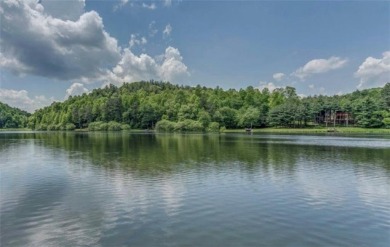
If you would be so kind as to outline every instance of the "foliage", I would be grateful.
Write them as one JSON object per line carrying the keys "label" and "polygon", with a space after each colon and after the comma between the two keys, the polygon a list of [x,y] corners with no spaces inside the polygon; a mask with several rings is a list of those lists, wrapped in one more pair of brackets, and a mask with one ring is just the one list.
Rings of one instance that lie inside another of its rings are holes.
{"label": "foliage", "polygon": [[219,132],[220,128],[219,123],[217,122],[211,122],[208,127],[207,130],[207,131],[212,132]]}
{"label": "foliage", "polygon": [[[225,129],[270,127],[305,127],[311,125],[327,125],[328,123],[318,121],[318,115],[328,116],[338,111],[347,112],[352,117],[351,125],[369,128],[385,127],[389,128],[390,100],[390,82],[382,88],[376,88],[359,91],[339,96],[330,96],[318,95],[299,98],[294,87],[279,88],[270,92],[267,88],[261,91],[253,87],[237,90],[233,89],[225,90],[218,87],[214,89],[198,86],[194,87],[174,85],[169,83],[151,81],[145,82],[124,83],[120,88],[112,85],[97,89],[88,94],[70,97],[65,102],[55,102],[49,106],[38,110],[31,117],[27,113],[9,107],[5,109],[5,104],[0,104],[0,128],[21,127],[27,126],[37,130],[66,130],[86,128],[92,131],[103,130],[142,129],[156,129],[160,131],[221,131]],[[349,126],[349,122],[345,122],[345,126]]]}
{"label": "foliage", "polygon": [[25,111],[19,110],[21,109],[13,108],[11,107],[6,104],[0,102],[0,129],[3,128],[23,128],[27,127],[27,121],[30,114]]}
{"label": "foliage", "polygon": [[184,119],[186,120],[180,121],[175,124],[174,131],[195,131],[200,132],[205,130],[201,122],[189,119]]}
{"label": "foliage", "polygon": [[176,123],[168,120],[162,119],[164,120],[162,120],[158,122],[157,122],[156,126],[156,130],[159,131],[164,131],[169,132],[174,131]]}
{"label": "foliage", "polygon": [[75,130],[76,126],[72,123],[67,123],[65,126],[65,130],[70,130],[68,131]]}

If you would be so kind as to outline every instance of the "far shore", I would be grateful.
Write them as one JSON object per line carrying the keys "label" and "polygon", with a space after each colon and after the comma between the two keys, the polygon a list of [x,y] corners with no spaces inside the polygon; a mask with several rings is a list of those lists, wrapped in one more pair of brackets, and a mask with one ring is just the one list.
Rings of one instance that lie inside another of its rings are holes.
{"label": "far shore", "polygon": [[[323,134],[327,133],[350,134],[390,134],[390,129],[380,128],[371,128],[349,127],[337,127],[335,128],[318,127],[314,128],[255,128],[250,131],[247,129],[226,129],[221,131],[221,133],[243,133],[247,132],[254,133],[273,133],[278,134],[276,133],[287,134],[316,134],[323,133]],[[32,129],[24,128],[11,128],[7,129],[0,129],[0,131],[33,131]],[[154,130],[134,129],[127,130],[126,131],[138,133],[153,132],[157,132]],[[105,132],[103,131],[90,131],[87,129],[77,129],[73,131],[80,132]]]}
{"label": "far shore", "polygon": [[[252,133],[274,133],[297,134],[304,134],[327,133],[340,133],[351,134],[355,133],[360,134],[390,134],[390,129],[380,128],[371,128],[349,127],[341,127],[331,128],[321,127],[319,128],[260,128],[252,129]],[[229,129],[224,131],[226,133],[230,133],[245,132],[245,129]]]}

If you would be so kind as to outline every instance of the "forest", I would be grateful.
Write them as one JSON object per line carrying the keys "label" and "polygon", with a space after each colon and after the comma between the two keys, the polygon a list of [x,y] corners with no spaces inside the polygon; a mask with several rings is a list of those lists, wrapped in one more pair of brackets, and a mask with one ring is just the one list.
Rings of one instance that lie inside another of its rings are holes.
{"label": "forest", "polygon": [[267,89],[260,90],[250,86],[245,89],[236,90],[234,89],[224,90],[219,87],[214,88],[182,86],[169,83],[152,81],[143,82],[125,83],[119,87],[112,85],[97,89],[79,96],[72,96],[63,102],[54,102],[50,106],[37,110],[31,116],[24,112],[0,103],[0,128],[26,127],[37,130],[64,130],[85,129],[92,130],[153,129],[161,131],[219,131],[223,129],[277,127],[300,128],[319,126],[354,126],[368,128],[390,128],[390,82],[382,88],[366,89],[343,95],[326,96],[320,95],[305,97],[299,97],[294,87],[277,88],[271,92]]}
{"label": "forest", "polygon": [[27,112],[19,109],[17,108],[10,107],[10,106],[1,102],[0,103],[0,129],[5,128],[22,128],[27,126],[29,116],[32,115]]}

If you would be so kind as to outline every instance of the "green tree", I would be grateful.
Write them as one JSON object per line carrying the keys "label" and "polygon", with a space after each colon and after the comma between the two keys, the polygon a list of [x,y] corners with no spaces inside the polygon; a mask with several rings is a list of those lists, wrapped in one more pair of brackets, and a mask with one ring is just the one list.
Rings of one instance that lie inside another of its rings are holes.
{"label": "green tree", "polygon": [[239,121],[238,125],[241,127],[250,127],[259,126],[260,118],[260,113],[259,109],[252,107],[250,107],[244,111],[239,117]]}

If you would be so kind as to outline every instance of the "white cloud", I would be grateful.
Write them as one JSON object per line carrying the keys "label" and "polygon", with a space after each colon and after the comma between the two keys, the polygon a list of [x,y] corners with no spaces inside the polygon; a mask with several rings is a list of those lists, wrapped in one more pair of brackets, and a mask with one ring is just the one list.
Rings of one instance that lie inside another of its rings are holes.
{"label": "white cloud", "polygon": [[161,65],[159,73],[162,80],[173,81],[176,79],[182,78],[186,76],[189,76],[189,74],[187,66],[183,63],[183,59],[178,49],[172,47],[168,47],[165,51],[164,60],[162,64]]}
{"label": "white cloud", "polygon": [[[125,81],[146,80],[152,79],[173,81],[186,78],[190,75],[178,48],[168,47],[163,54],[154,58],[147,54],[135,55],[130,49],[137,45],[144,45],[148,42],[146,38],[136,34],[131,35],[129,42],[129,47],[123,49],[118,46],[116,39],[112,37],[105,31],[102,18],[94,11],[84,12],[84,1],[71,0],[77,2],[77,9],[81,16],[77,19],[69,14],[56,12],[56,8],[52,7],[50,14],[45,12],[45,7],[34,0],[5,0],[0,2],[1,23],[0,28],[0,69],[5,69],[18,75],[35,75],[65,81],[74,80],[79,82],[67,90],[67,95],[74,93],[77,89],[84,93],[84,87],[79,84],[102,81],[110,83],[116,83]],[[154,21],[149,24],[149,32],[153,37],[158,32]],[[173,28],[167,25],[165,33],[170,34]]]}
{"label": "white cloud", "polygon": [[130,0],[120,0],[119,3],[114,6],[113,10],[115,11],[125,6],[129,1]]}
{"label": "white cloud", "polygon": [[277,81],[281,81],[285,76],[285,74],[283,73],[277,73],[273,74],[273,79]]}
{"label": "white cloud", "polygon": [[83,84],[79,83],[73,83],[66,91],[65,99],[66,99],[70,96],[80,95],[84,93],[88,93],[90,91],[86,88],[85,88]]}
{"label": "white cloud", "polygon": [[158,32],[158,29],[155,27],[156,23],[157,22],[153,21],[149,24],[149,35],[150,37],[154,37]]}
{"label": "white cloud", "polygon": [[172,0],[164,0],[164,6],[168,7],[172,5]]}
{"label": "white cloud", "polygon": [[129,43],[130,48],[134,47],[136,45],[143,45],[147,44],[147,39],[144,37],[139,37],[139,35],[137,34],[131,34],[131,37]]}
{"label": "white cloud", "polygon": [[275,85],[273,82],[267,82],[269,83],[262,81],[261,82],[260,80],[259,85],[257,88],[261,91],[266,88],[269,88],[267,89],[271,92],[276,89],[279,88],[283,88],[283,87]]}
{"label": "white cloud", "polygon": [[152,3],[149,5],[145,3],[142,3],[142,7],[145,8],[152,10],[155,10],[157,7],[155,3]]}
{"label": "white cloud", "polygon": [[[62,80],[77,79],[82,77],[95,78],[102,74],[105,67],[114,65],[120,60],[120,49],[117,44],[117,40],[111,36],[105,31],[101,17],[94,11],[84,13],[76,20],[66,9],[59,19],[55,8],[50,9],[51,13],[46,13],[44,7],[36,1],[6,0],[8,1],[0,1],[1,22],[0,29],[0,57],[2,58],[1,67],[7,69],[16,74],[30,74]],[[77,9],[81,8],[83,1],[78,1]],[[70,18],[66,21],[60,18]]]}
{"label": "white cloud", "polygon": [[168,38],[171,34],[172,30],[172,26],[169,24],[168,24],[163,31],[163,38]]}
{"label": "white cloud", "polygon": [[376,59],[378,58],[369,57],[360,65],[358,69],[355,73],[355,76],[360,79],[360,84],[359,82],[358,88],[365,88],[370,87],[383,86],[385,83],[390,82],[390,51],[387,51],[382,54],[382,58]]}
{"label": "white cloud", "polygon": [[311,89],[314,89],[315,88],[314,84],[310,84],[308,87]]}
{"label": "white cloud", "polygon": [[348,59],[342,59],[339,57],[331,57],[328,59],[316,59],[312,60],[307,63],[302,67],[301,67],[294,72],[291,74],[303,80],[308,77],[314,74],[324,73],[326,72],[344,67],[347,63]]}
{"label": "white cloud", "polygon": [[0,101],[14,107],[30,112],[32,112],[37,109],[46,106],[50,104],[54,101],[54,97],[49,99],[44,96],[36,96],[31,98],[26,90],[20,90],[20,91],[8,89],[1,89],[0,87]]}
{"label": "white cloud", "polygon": [[146,54],[142,54],[138,56],[133,53],[130,49],[126,48],[121,60],[107,76],[106,80],[109,82],[114,82],[119,85],[123,82],[131,82],[141,80],[149,80],[153,79],[156,80],[173,81],[185,78],[189,76],[188,67],[183,63],[183,59],[178,49],[172,47],[168,47],[163,55],[161,55],[162,61],[160,61]]}

